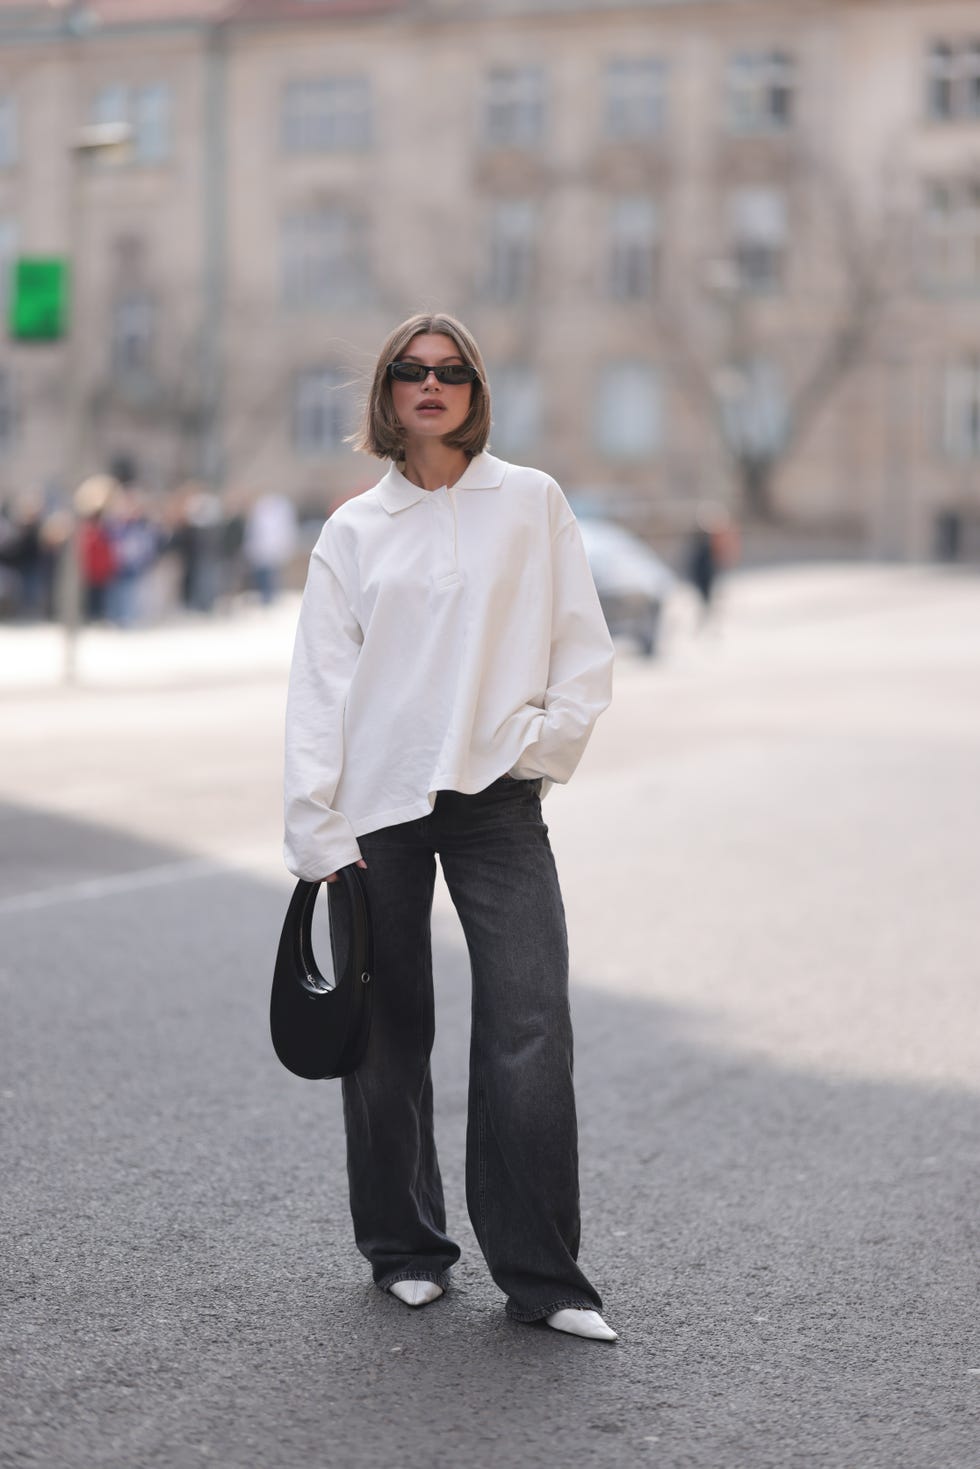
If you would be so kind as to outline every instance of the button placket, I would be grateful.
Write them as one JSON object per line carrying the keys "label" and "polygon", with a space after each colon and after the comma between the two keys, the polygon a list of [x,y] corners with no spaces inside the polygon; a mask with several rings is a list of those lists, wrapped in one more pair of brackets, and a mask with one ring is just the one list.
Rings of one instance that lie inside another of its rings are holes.
{"label": "button placket", "polygon": [[435,541],[437,548],[437,563],[434,569],[434,583],[440,589],[455,585],[460,582],[457,554],[457,514],[455,500],[451,488],[444,486],[432,493],[432,508],[437,517]]}

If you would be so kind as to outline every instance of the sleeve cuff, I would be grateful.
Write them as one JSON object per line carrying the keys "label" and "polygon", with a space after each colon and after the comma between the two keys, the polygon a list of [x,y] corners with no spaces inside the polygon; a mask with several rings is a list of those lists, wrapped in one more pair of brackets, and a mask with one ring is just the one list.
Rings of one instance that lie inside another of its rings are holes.
{"label": "sleeve cuff", "polygon": [[357,842],[351,837],[350,841],[338,842],[324,848],[322,852],[310,854],[298,854],[287,843],[284,847],[284,858],[286,867],[295,877],[308,882],[321,881],[341,868],[357,862],[362,856]]}

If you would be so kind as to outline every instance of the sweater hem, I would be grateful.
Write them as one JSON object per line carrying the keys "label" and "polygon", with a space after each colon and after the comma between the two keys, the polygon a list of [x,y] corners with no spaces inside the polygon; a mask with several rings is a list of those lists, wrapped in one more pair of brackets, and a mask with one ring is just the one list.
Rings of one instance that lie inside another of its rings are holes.
{"label": "sweater hem", "polygon": [[[468,795],[477,794],[513,770],[513,764],[504,766],[488,778],[480,776],[480,783],[468,782],[453,774],[435,777],[427,795],[405,805],[378,813],[355,816],[344,814],[356,838],[387,827],[400,824],[429,815],[434,808],[436,795],[441,791],[453,791]],[[543,779],[546,791],[552,783],[547,777],[535,776],[534,779]],[[530,777],[515,777],[520,780]]]}

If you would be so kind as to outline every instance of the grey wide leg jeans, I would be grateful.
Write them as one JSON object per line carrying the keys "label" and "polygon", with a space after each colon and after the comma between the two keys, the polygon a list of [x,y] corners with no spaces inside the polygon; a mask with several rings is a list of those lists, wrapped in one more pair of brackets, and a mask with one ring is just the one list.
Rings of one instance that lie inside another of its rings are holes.
{"label": "grey wide leg jeans", "polygon": [[540,782],[501,778],[476,795],[440,791],[430,815],[363,835],[359,841],[366,863],[375,945],[374,1017],[368,1050],[358,1070],[343,1081],[351,1207],[357,1245],[372,1266],[374,1280],[384,1290],[402,1279],[425,1279],[444,1285],[461,1251],[447,1234],[444,1200],[434,1138],[430,1055],[435,1034],[430,925],[437,853],[467,941],[472,973],[472,1015],[466,1157],[467,1206],[477,1239],[511,1317],[530,1323],[566,1306],[601,1310],[600,1297],[576,1264],[580,1233],[576,1112],[573,1088],[565,916],[555,865],[541,811]]}

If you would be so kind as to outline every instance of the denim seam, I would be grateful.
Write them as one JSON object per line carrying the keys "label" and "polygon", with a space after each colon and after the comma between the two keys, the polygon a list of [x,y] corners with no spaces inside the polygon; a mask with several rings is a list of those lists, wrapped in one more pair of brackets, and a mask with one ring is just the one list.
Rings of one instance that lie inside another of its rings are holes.
{"label": "denim seam", "polygon": [[[416,973],[420,980],[419,989],[418,1028],[417,1038],[418,1050],[417,1054],[421,1057],[425,1048],[426,1011],[428,1004],[428,994],[432,983],[429,968],[426,964],[427,948],[427,926],[423,925],[419,931],[419,945],[416,964]],[[425,1159],[424,1154],[426,1145],[425,1140],[420,1137],[418,1155],[416,1161],[415,1182],[417,1187]],[[422,1095],[424,1094],[425,1076],[428,1072],[430,1063],[427,1058],[425,1071],[422,1076],[421,1091],[417,1100],[417,1110],[421,1116]]]}
{"label": "denim seam", "polygon": [[487,1154],[486,1139],[486,1112],[485,1097],[481,1075],[477,1084],[477,1115],[479,1200],[481,1237],[485,1245],[485,1252],[489,1249],[488,1231],[487,1226],[488,1213],[486,1205]]}

